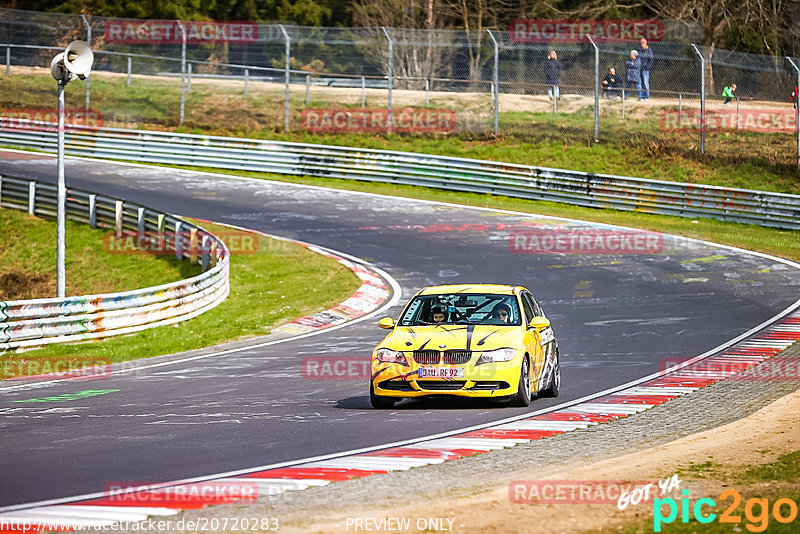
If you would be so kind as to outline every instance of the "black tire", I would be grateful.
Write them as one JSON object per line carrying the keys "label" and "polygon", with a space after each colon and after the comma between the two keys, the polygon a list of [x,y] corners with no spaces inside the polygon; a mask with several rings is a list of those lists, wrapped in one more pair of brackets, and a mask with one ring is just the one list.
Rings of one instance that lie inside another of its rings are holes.
{"label": "black tire", "polygon": [[559,357],[558,352],[556,352],[555,363],[552,371],[551,372],[549,383],[547,388],[542,390],[539,395],[543,397],[549,397],[553,398],[558,397],[560,390],[560,385],[561,379]]}
{"label": "black tire", "polygon": [[531,401],[530,366],[529,358],[525,354],[521,366],[520,376],[517,393],[511,397],[511,405],[521,407],[528,407]]}
{"label": "black tire", "polygon": [[374,392],[374,388],[372,383],[370,383],[370,400],[371,406],[375,409],[389,409],[393,408],[397,400],[387,397],[376,395]]}

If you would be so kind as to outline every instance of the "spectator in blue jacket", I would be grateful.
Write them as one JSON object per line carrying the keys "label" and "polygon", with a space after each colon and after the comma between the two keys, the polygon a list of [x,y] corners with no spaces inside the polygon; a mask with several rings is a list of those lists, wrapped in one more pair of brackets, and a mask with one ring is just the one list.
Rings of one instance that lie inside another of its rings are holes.
{"label": "spectator in blue jacket", "polygon": [[640,43],[639,58],[641,63],[640,67],[641,71],[641,89],[639,92],[639,100],[645,100],[649,99],[650,89],[650,71],[652,67],[654,58],[652,50],[649,48],[646,38],[641,38]]}
{"label": "spectator in blue jacket", "polygon": [[636,50],[631,50],[630,57],[625,63],[626,69],[626,88],[625,95],[627,98],[630,93],[626,90],[633,86],[638,92],[641,86],[641,63]]}

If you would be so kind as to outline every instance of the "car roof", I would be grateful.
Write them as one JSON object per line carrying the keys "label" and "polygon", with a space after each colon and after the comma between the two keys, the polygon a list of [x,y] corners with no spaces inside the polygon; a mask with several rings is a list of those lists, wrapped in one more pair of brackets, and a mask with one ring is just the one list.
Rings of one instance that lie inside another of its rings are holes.
{"label": "car roof", "polygon": [[425,295],[451,293],[477,293],[500,294],[506,295],[515,294],[515,290],[522,290],[526,289],[520,286],[494,284],[454,284],[450,285],[443,285],[426,287],[419,292],[418,295]]}

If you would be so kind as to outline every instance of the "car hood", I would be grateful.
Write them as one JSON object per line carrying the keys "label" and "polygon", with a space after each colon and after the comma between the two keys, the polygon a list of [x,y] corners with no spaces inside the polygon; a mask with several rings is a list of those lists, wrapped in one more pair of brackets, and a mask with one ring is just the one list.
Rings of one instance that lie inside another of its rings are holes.
{"label": "car hood", "polygon": [[397,327],[385,339],[381,346],[399,351],[430,350],[457,350],[488,351],[503,348],[521,348],[523,328],[518,326],[478,325],[431,325],[432,326]]}

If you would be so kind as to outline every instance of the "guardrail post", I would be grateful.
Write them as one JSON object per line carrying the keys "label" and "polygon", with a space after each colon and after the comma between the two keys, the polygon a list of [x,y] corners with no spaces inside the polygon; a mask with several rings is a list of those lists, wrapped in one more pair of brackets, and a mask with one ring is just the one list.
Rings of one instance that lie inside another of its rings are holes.
{"label": "guardrail post", "polygon": [[161,236],[164,232],[165,228],[165,216],[163,213],[159,213],[157,219],[157,231]]}
{"label": "guardrail post", "polygon": [[595,142],[599,142],[599,48],[591,37],[587,33],[587,37],[594,49],[594,73],[595,85],[594,89],[595,103],[595,123],[594,138]]}
{"label": "guardrail post", "polygon": [[[493,80],[492,90],[494,114],[494,134],[497,135],[499,131],[499,53],[499,48],[498,43],[490,29],[486,29],[493,43],[494,51]],[[427,91],[426,93],[426,101],[427,99]]]}
{"label": "guardrail post", "polygon": [[[795,102],[795,121],[797,136],[797,144],[798,168],[800,168],[800,95],[795,94],[794,104]],[[797,73],[797,78],[796,85],[800,92],[800,69],[792,58],[787,57],[787,59]]]}
{"label": "guardrail post", "polygon": [[[88,110],[90,106],[90,83],[91,77],[86,75],[85,82],[86,85],[85,90],[85,109]],[[87,18],[84,14],[80,14],[86,26],[87,32],[86,42],[91,48],[92,38],[92,29],[90,24]]]}
{"label": "guardrail post", "polygon": [[187,35],[184,27],[181,21],[177,19],[177,23],[182,33],[181,65],[181,88],[180,111],[180,116],[179,125],[183,125],[185,113],[185,85],[186,63],[186,55]]}
{"label": "guardrail post", "polygon": [[201,270],[203,271],[207,270],[208,265],[209,261],[208,246],[209,237],[203,233],[201,241]]}
{"label": "guardrail post", "polygon": [[393,75],[393,42],[386,28],[382,26],[381,28],[388,40],[388,70],[387,74],[388,86],[388,106],[387,129],[387,133],[391,134],[391,126],[393,117],[392,114],[392,97]]}
{"label": "guardrail post", "polygon": [[126,88],[130,87],[131,80],[132,60],[131,56],[127,56],[127,73],[126,84]]}
{"label": "guardrail post", "polygon": [[182,224],[181,220],[175,223],[175,230],[174,243],[175,255],[178,260],[182,259],[183,253],[183,247],[181,230]]}
{"label": "guardrail post", "polygon": [[210,265],[213,269],[217,264],[217,242],[218,241],[214,240],[211,242],[210,251]]}
{"label": "guardrail post", "polygon": [[280,23],[279,27],[284,36],[285,42],[285,91],[284,114],[284,129],[287,133],[289,130],[289,120],[290,104],[289,100],[290,94],[290,89],[289,85],[290,81],[290,62],[291,44],[289,35],[284,26]]}
{"label": "guardrail post", "polygon": [[705,101],[705,60],[703,55],[699,49],[695,44],[691,45],[699,57],[701,65],[701,153],[705,154],[705,132],[706,124]]}
{"label": "guardrail post", "polygon": [[139,207],[137,213],[137,229],[139,234],[145,234],[145,207]]}
{"label": "guardrail post", "polygon": [[89,222],[90,228],[97,228],[96,211],[96,194],[89,194]]}
{"label": "guardrail post", "polygon": [[248,93],[249,73],[249,69],[244,69],[244,96],[246,97]]}
{"label": "guardrail post", "polygon": [[122,235],[123,213],[124,204],[122,200],[115,200],[115,234],[119,239]]}
{"label": "guardrail post", "polygon": [[363,109],[366,105],[366,101],[365,88],[366,90],[365,76],[361,76],[361,106]]}
{"label": "guardrail post", "polygon": [[197,260],[197,234],[198,230],[195,226],[190,229],[189,240],[189,244],[190,262],[194,264]]}
{"label": "guardrail post", "polygon": [[36,181],[30,181],[28,189],[28,212],[30,215],[34,215],[35,209]]}

